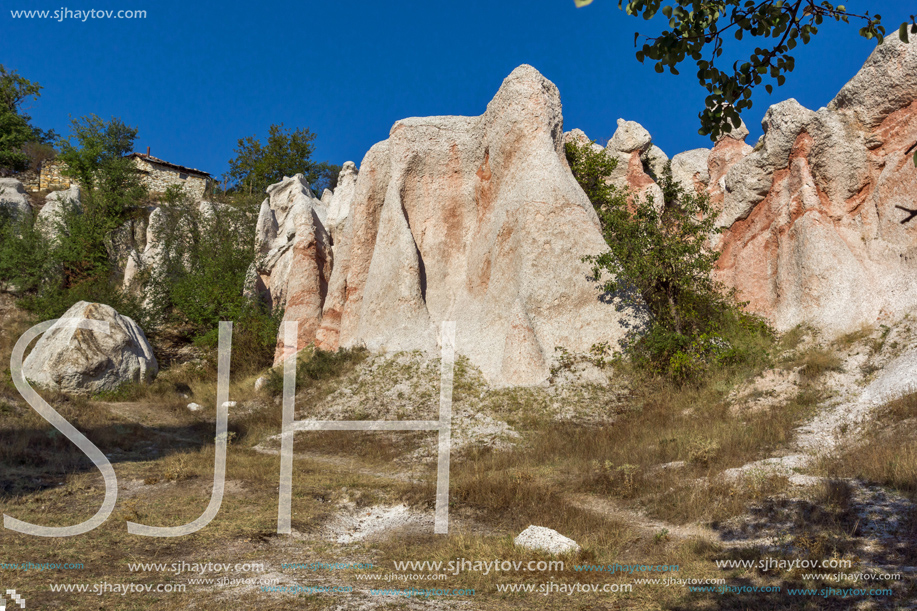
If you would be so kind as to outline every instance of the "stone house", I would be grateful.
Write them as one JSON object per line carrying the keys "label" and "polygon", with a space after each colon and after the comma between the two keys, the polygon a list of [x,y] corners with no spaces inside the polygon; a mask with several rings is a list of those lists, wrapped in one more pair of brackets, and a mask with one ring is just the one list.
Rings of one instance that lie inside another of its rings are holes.
{"label": "stone house", "polygon": [[132,159],[137,167],[144,175],[144,180],[150,192],[154,194],[164,193],[169,186],[180,185],[193,196],[197,199],[201,199],[211,180],[210,173],[172,163],[152,156],[147,149],[147,154],[137,153],[131,153],[128,157]]}
{"label": "stone house", "polygon": [[[209,173],[173,163],[151,156],[148,149],[146,154],[133,152],[128,156],[143,175],[144,181],[151,194],[162,194],[171,185],[182,185],[195,199],[201,199],[212,178]],[[68,188],[77,182],[61,172],[66,169],[66,164],[55,160],[49,160],[42,163],[40,173],[37,177],[30,177],[23,181],[27,192],[62,190]]]}

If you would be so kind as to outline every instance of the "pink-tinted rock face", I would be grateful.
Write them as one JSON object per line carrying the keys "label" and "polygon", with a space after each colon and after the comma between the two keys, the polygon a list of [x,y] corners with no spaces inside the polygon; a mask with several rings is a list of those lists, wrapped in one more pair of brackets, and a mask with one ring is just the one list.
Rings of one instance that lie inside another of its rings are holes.
{"label": "pink-tinted rock face", "polygon": [[[249,291],[258,295],[276,309],[283,309],[287,320],[299,320],[299,341],[303,346],[315,341],[327,292],[333,261],[330,235],[324,227],[325,207],[312,193],[302,175],[298,174],[268,188],[268,199],[262,204],[256,231],[256,238],[262,257],[259,267],[252,275]],[[280,359],[282,348],[279,341],[275,358]]]}
{"label": "pink-tinted rock face", "polygon": [[[805,322],[832,336],[852,331],[863,325],[900,318],[917,304],[917,284],[913,279],[917,264],[917,220],[910,220],[908,209],[917,209],[917,171],[911,159],[917,143],[917,82],[900,67],[916,63],[917,45],[905,45],[889,38],[832,104],[796,124],[796,133],[781,132],[780,137],[794,136],[789,151],[765,161],[759,150],[728,168],[725,184],[757,163],[757,171],[771,183],[761,201],[748,206],[750,213],[727,224],[719,243],[722,252],[717,277],[738,291],[738,296],[782,331]],[[875,88],[890,87],[896,104],[875,97]],[[720,197],[711,180],[711,194]],[[771,134],[766,132],[763,151]],[[862,81],[872,79],[872,88]]]}
{"label": "pink-tinted rock face", "polygon": [[720,139],[713,148],[707,160],[709,180],[706,189],[711,202],[715,206],[721,206],[724,200],[725,192],[725,178],[729,169],[754,150],[742,140],[732,138],[727,136]]}
{"label": "pink-tinted rock face", "polygon": [[627,172],[625,178],[627,187],[638,197],[643,198],[652,197],[657,205],[662,205],[663,195],[660,188],[650,175],[646,173],[641,156],[639,151],[634,151],[629,154],[627,168]]}
{"label": "pink-tinted rock face", "polygon": [[[720,139],[712,150],[698,149],[673,156],[672,174],[685,188],[707,193],[718,212],[717,224],[724,232],[711,238],[711,245],[722,252],[715,276],[747,302],[751,310],[766,317],[780,331],[805,323],[833,336],[873,323],[893,321],[917,306],[917,219],[908,211],[917,209],[917,171],[911,159],[917,147],[917,44],[906,45],[889,36],[828,107],[813,112],[792,99],[771,106],[762,122],[765,133],[754,149],[744,143],[744,127]],[[632,157],[626,157],[628,171],[614,177],[621,185],[645,194],[653,185]],[[609,151],[621,165],[621,151]]]}
{"label": "pink-tinted rock face", "polygon": [[569,170],[564,155],[560,98],[556,87],[530,66],[522,66],[510,74],[481,117],[410,118],[395,123],[387,140],[372,147],[361,164],[346,219],[338,219],[333,234],[333,265],[326,291],[322,292],[322,231],[303,227],[303,239],[295,241],[290,272],[305,276],[301,290],[286,280],[286,319],[300,321],[300,347],[311,341],[326,349],[364,345],[374,351],[422,350],[436,355],[442,321],[456,321],[456,350],[481,369],[487,379],[498,384],[536,384],[548,378],[558,345],[574,352],[587,352],[594,343],[609,342],[613,347],[626,332],[632,316],[605,302],[581,257],[606,249],[593,208]]}

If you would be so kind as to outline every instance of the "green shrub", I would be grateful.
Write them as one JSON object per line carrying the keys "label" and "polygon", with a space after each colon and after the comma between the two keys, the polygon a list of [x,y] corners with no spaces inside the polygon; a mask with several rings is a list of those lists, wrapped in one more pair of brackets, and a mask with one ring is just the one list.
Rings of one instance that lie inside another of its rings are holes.
{"label": "green shrub", "polygon": [[258,209],[247,201],[232,200],[201,207],[179,188],[170,188],[159,205],[162,217],[155,236],[161,247],[161,258],[147,279],[145,290],[151,317],[160,323],[174,323],[190,327],[193,341],[200,345],[215,347],[218,342],[218,326],[220,321],[233,321],[232,369],[235,376],[251,373],[270,365],[273,358],[282,311],[271,311],[268,306],[245,295],[246,278],[257,256],[253,239]]}
{"label": "green shrub", "polygon": [[20,219],[10,208],[0,207],[0,284],[6,290],[10,290],[20,293],[27,293],[36,291],[50,274],[50,269],[53,265],[49,258],[49,245],[37,228],[34,213]]}
{"label": "green shrub", "polygon": [[712,273],[719,254],[709,247],[709,239],[718,232],[715,223],[716,214],[705,195],[687,193],[673,178],[669,164],[659,179],[664,201],[656,203],[651,195],[643,198],[623,189],[617,189],[606,181],[617,166],[617,160],[592,147],[568,142],[566,152],[572,171],[596,209],[609,250],[583,259],[592,265],[593,275],[606,291],[634,309],[648,313],[648,322],[631,333],[624,343],[627,355],[641,368],[682,382],[697,381],[712,367],[739,364],[763,359],[772,333],[763,320],[744,312],[732,293],[713,280]]}
{"label": "green shrub", "polygon": [[[342,375],[364,360],[368,355],[368,351],[363,348],[342,349],[337,351],[326,351],[317,349],[313,347],[302,350],[297,356],[296,383],[297,391],[307,388],[316,382],[338,377]],[[275,396],[282,394],[283,388],[283,365],[270,369],[267,387],[268,392]]]}

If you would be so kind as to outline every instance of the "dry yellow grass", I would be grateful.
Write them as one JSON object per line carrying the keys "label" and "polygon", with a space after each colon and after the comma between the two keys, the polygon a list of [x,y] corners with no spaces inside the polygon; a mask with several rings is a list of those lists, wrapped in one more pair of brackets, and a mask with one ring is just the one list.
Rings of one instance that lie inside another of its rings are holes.
{"label": "dry yellow grass", "polygon": [[[497,583],[625,583],[630,577],[572,570],[573,564],[679,564],[678,578],[721,578],[752,585],[792,585],[787,577],[716,568],[714,559],[759,557],[760,552],[727,550],[709,542],[635,527],[625,519],[629,510],[675,525],[726,519],[782,491],[786,481],[763,479],[736,486],[716,479],[725,470],[768,455],[790,440],[793,428],[813,410],[821,395],[817,376],[838,366],[829,353],[800,355],[811,375],[801,394],[785,404],[760,413],[731,413],[726,397],[737,380],[753,375],[754,371],[728,371],[699,387],[679,387],[660,380],[631,377],[630,394],[607,399],[608,420],[602,423],[560,423],[543,417],[545,400],[537,391],[516,390],[483,391],[468,372],[457,370],[456,401],[479,401],[522,433],[517,448],[499,451],[484,447],[456,455],[452,465],[451,510],[457,525],[449,536],[406,534],[345,548],[318,536],[345,496],[360,506],[406,502],[418,510],[433,511],[434,465],[402,467],[394,460],[415,448],[427,433],[312,433],[297,435],[293,501],[293,528],[303,539],[276,535],[279,458],[253,449],[280,429],[280,409],[269,394],[253,393],[254,372],[234,379],[229,397],[246,405],[230,414],[231,441],[227,462],[227,495],[217,519],[196,534],[171,540],[154,540],[127,534],[126,519],[153,525],[178,525],[198,517],[209,499],[214,455],[215,373],[211,366],[166,370],[152,387],[129,387],[107,396],[88,399],[47,395],[50,402],[113,458],[122,488],[116,511],[105,524],[88,535],[62,540],[27,537],[0,530],[0,546],[7,561],[83,562],[85,571],[0,573],[4,586],[27,591],[30,608],[144,610],[187,608],[331,609],[345,600],[339,596],[271,595],[255,590],[193,588],[184,594],[95,597],[50,593],[47,583],[132,583],[185,582],[171,575],[130,573],[127,562],[255,561],[272,564],[311,560],[372,561],[383,573],[393,571],[393,561],[473,559],[536,560],[546,556],[513,547],[511,537],[532,523],[556,529],[580,542],[584,551],[569,560],[565,571],[553,575],[509,573],[485,576],[471,571],[449,577],[444,587],[476,589],[478,596],[460,601],[472,608],[494,611],[536,607],[547,610],[748,609],[832,608],[833,601],[794,600],[786,596],[725,596],[691,593],[684,587],[636,586],[631,594],[550,596],[497,593]],[[101,478],[89,462],[4,386],[0,409],[0,512],[43,524],[71,524],[94,514],[101,499]],[[913,461],[905,447],[917,400],[907,399],[888,407],[894,444],[875,443],[837,460],[836,477],[848,477],[856,466],[861,476],[905,488],[913,479]],[[325,399],[355,363],[346,363],[302,388],[296,404],[304,409]],[[299,581],[344,584],[365,590],[371,585],[350,574],[286,575]],[[27,323],[7,317],[0,325],[0,358],[8,359],[12,336]],[[584,507],[575,497],[584,492],[623,510],[613,515]],[[844,490],[828,487],[816,501],[843,512]],[[389,599],[387,609],[405,609],[405,600]],[[191,413],[184,406],[192,400],[206,407]],[[577,401],[607,400],[587,393]],[[814,537],[809,545],[814,552],[824,542]],[[379,603],[364,596],[346,601]]]}
{"label": "dry yellow grass", "polygon": [[854,478],[891,487],[917,499],[917,425],[917,394],[910,394],[889,403],[879,410],[874,421],[857,443],[842,449],[823,461],[820,468],[822,472],[830,477],[841,477]]}

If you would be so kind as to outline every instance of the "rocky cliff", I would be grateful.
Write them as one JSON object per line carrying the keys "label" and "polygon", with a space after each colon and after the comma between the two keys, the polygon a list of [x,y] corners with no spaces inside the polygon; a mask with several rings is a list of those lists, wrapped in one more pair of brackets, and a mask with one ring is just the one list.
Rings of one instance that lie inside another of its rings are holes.
{"label": "rocky cliff", "polygon": [[751,308],[768,316],[781,331],[806,322],[832,335],[852,331],[865,324],[894,321],[917,305],[917,284],[913,273],[917,268],[917,224],[908,210],[917,208],[917,171],[911,159],[917,140],[917,45],[906,45],[891,36],[875,50],[859,73],[845,86],[827,108],[812,112],[792,100],[773,106],[764,117],[765,135],[754,151],[734,163],[725,174],[724,207],[720,221],[725,230],[721,238],[722,255],[717,275],[729,285],[737,288],[740,298],[749,301]]}
{"label": "rocky cliff", "polygon": [[[917,211],[917,170],[911,160],[917,146],[917,45],[901,43],[896,37],[889,37],[827,107],[813,112],[792,99],[770,107],[763,120],[764,135],[753,148],[743,142],[749,131],[743,126],[718,141],[712,150],[696,149],[672,157],[672,175],[686,187],[707,193],[720,208],[718,223],[724,230],[713,242],[722,253],[716,275],[756,312],[765,316],[781,331],[806,323],[833,337],[866,325],[896,321],[917,305],[917,225],[911,211]],[[665,161],[662,152],[653,153],[647,136],[641,137],[640,160],[647,171]],[[639,129],[619,120],[619,128],[607,147],[608,153],[635,166],[633,159],[621,159],[618,132],[639,133]],[[622,181],[633,190],[647,192],[646,177],[630,169]]]}
{"label": "rocky cliff", "polygon": [[[610,296],[601,296],[580,257],[605,249],[595,212],[570,172],[563,153],[564,139],[589,140],[579,129],[563,135],[560,98],[556,87],[530,66],[521,66],[508,77],[482,116],[413,118],[395,123],[388,139],[372,147],[359,167],[346,163],[336,190],[317,199],[300,176],[270,187],[257,232],[264,259],[255,281],[262,295],[300,324],[300,348],[312,342],[325,350],[360,345],[380,351],[417,350],[435,353],[440,321],[458,321],[458,349],[497,384],[536,384],[548,377],[556,346],[580,353],[603,341],[614,347],[635,322],[635,313],[622,311]],[[917,221],[917,171],[910,159],[917,147],[917,47],[889,37],[827,107],[813,112],[791,99],[770,107],[763,120],[764,135],[753,148],[744,142],[749,132],[744,125],[721,138],[712,149],[695,149],[671,157],[672,174],[684,187],[708,194],[719,208],[718,224],[723,230],[712,242],[722,253],[715,275],[781,331],[805,322],[833,337],[868,324],[899,319],[917,303]],[[669,159],[640,124],[621,120],[605,151],[619,162],[611,182],[640,196],[662,200],[657,180]]]}
{"label": "rocky cliff", "polygon": [[481,369],[489,381],[499,384],[536,384],[548,378],[556,347],[583,353],[596,343],[608,342],[614,348],[634,321],[633,313],[621,310],[610,296],[602,296],[581,258],[605,248],[595,211],[569,170],[564,156],[561,105],[558,89],[531,66],[520,66],[506,79],[481,117],[452,116],[404,119],[393,126],[388,139],[373,146],[357,169],[347,164],[327,209],[296,177],[272,187],[264,204],[257,234],[266,256],[257,276],[262,293],[285,310],[285,319],[300,322],[300,348],[311,342],[325,349],[364,345],[372,350],[437,352],[439,323],[450,319],[457,322],[457,351]]}

